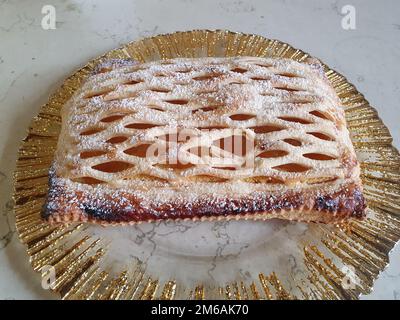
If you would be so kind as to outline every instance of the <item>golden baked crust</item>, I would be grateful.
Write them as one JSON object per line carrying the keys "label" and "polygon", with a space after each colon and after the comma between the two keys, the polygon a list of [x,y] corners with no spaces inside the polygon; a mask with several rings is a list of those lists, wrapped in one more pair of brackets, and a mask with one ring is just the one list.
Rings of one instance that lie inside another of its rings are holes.
{"label": "golden baked crust", "polygon": [[350,138],[340,100],[324,74],[321,64],[316,59],[301,63],[288,59],[280,59],[249,57],[176,59],[139,64],[134,61],[112,60],[100,65],[62,109],[62,128],[54,162],[50,175],[50,188],[43,215],[49,222],[89,221],[104,224],[114,224],[173,219],[199,219],[203,220],[248,218],[266,219],[275,217],[293,220],[324,222],[328,223],[365,215],[365,205],[359,173],[359,166]]}

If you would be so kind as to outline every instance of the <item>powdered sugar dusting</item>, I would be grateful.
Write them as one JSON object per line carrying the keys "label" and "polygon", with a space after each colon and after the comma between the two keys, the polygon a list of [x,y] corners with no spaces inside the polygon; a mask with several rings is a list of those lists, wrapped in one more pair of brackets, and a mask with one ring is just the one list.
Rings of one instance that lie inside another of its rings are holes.
{"label": "powdered sugar dusting", "polygon": [[[91,198],[90,203],[106,212],[115,210],[115,206],[133,212],[147,208],[147,213],[160,206],[199,206],[210,201],[209,207],[224,206],[225,199],[264,199],[278,195],[288,190],[292,192],[327,190],[332,192],[359,178],[358,166],[346,126],[339,99],[324,75],[322,67],[318,62],[301,63],[288,59],[245,57],[227,58],[175,59],[141,64],[117,61],[106,63],[99,67],[64,107],[62,113],[63,124],[54,164],[53,187],[65,191],[60,195],[53,191],[49,206],[54,212],[61,196],[68,198],[68,206],[82,211],[83,197]],[[233,169],[221,167],[213,157],[208,157],[200,164],[190,150],[199,147],[209,148],[214,154],[227,154],[225,150],[214,143],[233,135],[238,135],[254,141],[251,166],[240,166],[250,158],[248,154],[232,156]],[[160,153],[145,157],[126,151],[144,144],[155,145],[166,150],[167,160],[185,160],[187,166],[174,167],[167,164]],[[177,135],[185,130],[189,131],[187,140],[172,142],[161,137]],[[301,147],[287,143],[287,139],[301,141]],[[108,142],[121,137],[126,140],[116,143]],[[173,212],[173,207],[163,210]],[[158,209],[153,214],[163,214]]]}

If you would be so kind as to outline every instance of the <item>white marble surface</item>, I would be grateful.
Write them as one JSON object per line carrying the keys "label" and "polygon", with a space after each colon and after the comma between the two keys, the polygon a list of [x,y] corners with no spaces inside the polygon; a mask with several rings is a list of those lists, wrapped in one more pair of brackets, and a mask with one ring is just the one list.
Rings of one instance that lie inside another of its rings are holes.
{"label": "white marble surface", "polygon": [[[32,299],[55,298],[55,296],[41,288],[39,278],[30,268],[23,247],[18,241],[13,224],[11,193],[12,174],[19,142],[23,137],[30,120],[46,100],[48,96],[71,72],[91,58],[126,42],[147,36],[180,30],[203,29],[227,29],[249,33],[255,33],[287,42],[320,58],[330,66],[345,75],[366,97],[377,109],[381,117],[392,133],[395,147],[400,147],[400,109],[398,105],[400,90],[399,70],[400,46],[400,2],[396,0],[375,1],[371,0],[334,1],[300,0],[273,1],[207,0],[198,1],[192,0],[93,1],[59,0],[34,1],[22,0],[0,0],[0,299]],[[391,255],[391,263],[376,282],[374,292],[365,298],[370,299],[400,299],[400,250],[398,245]],[[43,30],[41,26],[41,7],[50,4],[56,8],[57,30]],[[349,3],[356,8],[356,30],[344,30],[341,26],[341,8]]]}

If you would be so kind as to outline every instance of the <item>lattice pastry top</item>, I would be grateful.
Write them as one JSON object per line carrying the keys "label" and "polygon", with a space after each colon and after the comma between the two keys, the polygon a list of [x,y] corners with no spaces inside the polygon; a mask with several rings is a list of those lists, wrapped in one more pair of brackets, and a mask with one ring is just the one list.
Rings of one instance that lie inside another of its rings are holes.
{"label": "lattice pastry top", "polygon": [[140,64],[133,61],[111,60],[100,65],[62,109],[62,128],[50,180],[50,191],[44,214],[47,219],[58,222],[75,220],[92,221],[103,223],[125,223],[162,219],[210,219],[224,217],[268,218],[273,217],[310,221],[333,222],[352,216],[363,217],[365,207],[359,175],[359,166],[350,138],[340,100],[324,74],[322,65],[316,59],[301,63],[288,59],[280,59],[249,57],[174,59]]}

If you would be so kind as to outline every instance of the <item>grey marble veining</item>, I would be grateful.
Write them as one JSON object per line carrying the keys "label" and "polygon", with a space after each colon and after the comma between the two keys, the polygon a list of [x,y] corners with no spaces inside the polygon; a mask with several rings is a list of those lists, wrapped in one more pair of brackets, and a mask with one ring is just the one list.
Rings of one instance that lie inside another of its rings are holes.
{"label": "grey marble veining", "polygon": [[[255,33],[287,42],[312,54],[346,76],[366,97],[377,110],[394,137],[394,145],[400,147],[400,110],[398,106],[400,81],[398,77],[400,53],[400,2],[393,0],[375,1],[371,0],[337,1],[298,0],[274,1],[207,0],[199,1],[193,0],[99,1],[55,0],[49,1],[1,0],[0,6],[0,298],[6,299],[21,298],[56,298],[53,294],[41,289],[39,276],[31,270],[23,247],[16,237],[12,210],[11,191],[12,176],[19,142],[23,137],[31,119],[52,92],[71,72],[91,58],[129,41],[161,33],[195,29],[227,29],[249,33]],[[148,249],[143,254],[143,260],[150,259],[155,249],[169,254],[169,248],[174,245],[174,252],[185,256],[187,248],[171,242],[171,233],[179,232],[181,237],[190,234],[192,225],[183,223],[178,226],[137,226],[131,243]],[[229,259],[251,249],[256,240],[252,239],[242,243],[235,243],[225,229],[229,227],[224,222],[211,226],[207,231],[207,237],[197,239],[199,255],[212,237],[218,244],[206,276],[212,278],[222,259]],[[391,255],[391,264],[381,275],[376,283],[374,292],[364,298],[400,299],[400,250],[398,245]],[[56,9],[56,30],[43,30],[41,26],[41,7],[51,3]],[[356,30],[344,30],[341,26],[342,6],[352,4],[356,10]],[[288,257],[288,267],[293,273],[300,272],[293,257]],[[243,278],[249,277],[247,264],[239,268]]]}

